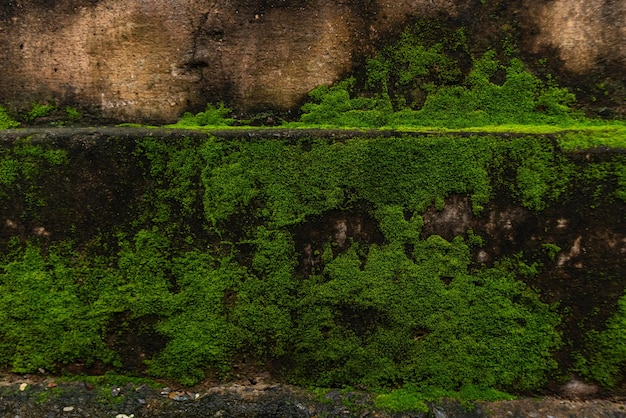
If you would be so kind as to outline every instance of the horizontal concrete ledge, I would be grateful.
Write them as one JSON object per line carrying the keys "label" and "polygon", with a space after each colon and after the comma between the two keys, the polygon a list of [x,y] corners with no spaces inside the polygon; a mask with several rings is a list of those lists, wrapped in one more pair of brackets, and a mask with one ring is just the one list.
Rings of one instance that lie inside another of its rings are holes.
{"label": "horizontal concrete ledge", "polygon": [[[79,143],[83,145],[94,144],[110,139],[130,140],[138,138],[153,137],[168,141],[174,141],[186,138],[203,139],[210,135],[220,139],[249,141],[273,139],[299,140],[308,139],[326,139],[339,142],[355,138],[425,137],[446,136],[463,138],[489,136],[501,138],[505,140],[526,137],[544,138],[556,145],[558,136],[570,132],[578,132],[574,130],[567,130],[556,133],[538,134],[518,132],[458,131],[421,130],[411,131],[364,129],[339,129],[317,128],[298,129],[277,127],[273,128],[185,129],[157,127],[124,127],[118,126],[66,127],[35,127],[0,130],[0,141],[12,142],[19,139],[28,138],[34,142],[60,143],[67,142]],[[626,148],[610,148],[606,146],[599,146],[592,148],[565,152],[573,157],[595,160],[602,160],[611,155],[626,155]]]}
{"label": "horizontal concrete ledge", "polygon": [[204,129],[186,129],[138,127],[99,126],[95,127],[35,127],[0,130],[0,140],[13,140],[28,137],[34,140],[49,139],[67,139],[78,136],[133,138],[138,137],[160,137],[166,139],[172,139],[189,137],[202,138],[208,135],[226,139],[260,139],[283,138],[293,139],[310,138],[348,139],[359,137],[371,138],[380,137],[437,136],[443,135],[463,137],[482,136],[493,136],[505,138],[512,138],[528,136],[555,138],[559,134],[535,134],[511,132],[450,131],[428,130],[411,131],[387,129],[382,130],[372,129],[338,129],[316,128],[297,129],[291,128],[278,128]]}

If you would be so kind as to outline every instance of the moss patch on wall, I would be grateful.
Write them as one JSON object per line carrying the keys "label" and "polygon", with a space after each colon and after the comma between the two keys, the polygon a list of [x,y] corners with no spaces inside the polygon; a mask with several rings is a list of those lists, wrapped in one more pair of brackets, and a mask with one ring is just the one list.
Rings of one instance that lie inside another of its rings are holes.
{"label": "moss patch on wall", "polygon": [[[89,160],[115,172],[134,173],[132,184],[120,183],[119,205],[108,206],[119,222],[72,233],[75,206],[63,206],[49,192],[44,173],[55,167],[69,167],[78,162],[76,149],[60,144],[41,144],[25,141],[3,146],[3,193],[7,200],[4,218],[24,225],[51,201],[66,213],[66,224],[47,226],[45,217],[38,219],[47,234],[4,228],[13,237],[4,241],[0,277],[0,364],[19,372],[63,368],[78,362],[89,368],[111,368],[172,379],[191,386],[209,375],[229,376],[235,363],[261,364],[291,382],[304,385],[388,388],[410,384],[416,393],[433,387],[447,392],[489,387],[509,391],[537,390],[558,373],[557,351],[563,346],[561,310],[547,302],[528,280],[540,274],[544,255],[505,252],[489,263],[477,263],[475,257],[486,241],[467,229],[450,237],[423,233],[426,211],[443,211],[451,195],[468,197],[473,217],[482,218],[494,200],[505,198],[534,215],[552,209],[571,194],[581,178],[607,183],[613,201],[599,194],[598,201],[621,204],[624,158],[613,157],[593,174],[560,150],[554,137],[528,136],[507,139],[485,135],[468,136],[430,135],[387,138],[226,140],[214,137],[166,141],[153,137],[107,144],[110,160]],[[55,178],[55,191],[69,193],[70,176]],[[32,190],[35,207],[16,203],[27,190]]]}
{"label": "moss patch on wall", "polygon": [[0,129],[6,129],[18,127],[20,123],[14,120],[6,111],[3,107],[0,107]]}

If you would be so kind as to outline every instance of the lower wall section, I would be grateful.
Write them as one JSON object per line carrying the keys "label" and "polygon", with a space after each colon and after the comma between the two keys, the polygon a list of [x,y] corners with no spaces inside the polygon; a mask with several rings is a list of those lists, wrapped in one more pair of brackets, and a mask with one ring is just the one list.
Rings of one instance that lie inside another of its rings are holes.
{"label": "lower wall section", "polygon": [[558,137],[422,136],[324,138],[304,136],[222,138],[176,131],[132,130],[86,131],[7,136],[0,150],[1,235],[0,364],[18,372],[32,372],[39,368],[97,373],[113,369],[173,379],[188,385],[209,377],[225,378],[259,367],[286,381],[305,385],[438,388],[445,391],[491,388],[515,392],[539,391],[559,385],[575,374],[609,389],[619,387],[626,351],[624,338],[626,249],[626,156],[619,150],[560,152]]}

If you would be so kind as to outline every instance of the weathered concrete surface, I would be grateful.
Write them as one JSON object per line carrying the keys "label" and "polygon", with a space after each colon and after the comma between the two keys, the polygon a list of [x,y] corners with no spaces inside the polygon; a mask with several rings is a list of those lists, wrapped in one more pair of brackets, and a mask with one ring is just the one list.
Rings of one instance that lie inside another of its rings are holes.
{"label": "weathered concrete surface", "polygon": [[530,38],[530,43],[533,51],[538,52],[550,47],[555,49],[565,68],[575,73],[582,73],[596,70],[608,62],[621,63],[623,69],[626,62],[626,2],[617,0],[596,1],[582,0],[558,0],[554,1],[546,1],[539,7],[529,7],[530,15],[539,32]]}
{"label": "weathered concrete surface", "polygon": [[370,1],[296,0],[5,0],[0,7],[0,103],[19,105],[50,99],[94,110],[98,114],[117,120],[173,122],[184,110],[197,110],[209,101],[225,100],[238,111],[246,113],[262,110],[297,110],[308,91],[320,84],[330,84],[345,75],[416,17],[442,18],[453,24],[469,24],[473,38],[491,36],[489,43],[501,32],[519,38],[524,51],[534,57],[546,56],[552,60],[552,71],[573,83],[585,81],[596,84],[605,79],[623,86],[623,69],[626,65],[626,4],[618,0],[490,1],[483,5],[479,0],[376,0]]}

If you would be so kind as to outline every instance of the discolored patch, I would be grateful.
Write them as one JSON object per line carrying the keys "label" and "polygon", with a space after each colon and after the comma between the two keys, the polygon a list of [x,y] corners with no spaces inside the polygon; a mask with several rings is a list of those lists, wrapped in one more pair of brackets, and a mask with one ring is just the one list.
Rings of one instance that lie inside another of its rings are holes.
{"label": "discolored patch", "polygon": [[350,246],[352,242],[373,243],[382,243],[384,238],[375,219],[371,217],[365,206],[359,206],[351,211],[330,211],[319,217],[311,218],[297,228],[293,233],[296,249],[300,255],[299,260],[301,274],[308,276],[323,269],[322,257],[326,244],[330,244],[335,255],[346,251]]}

